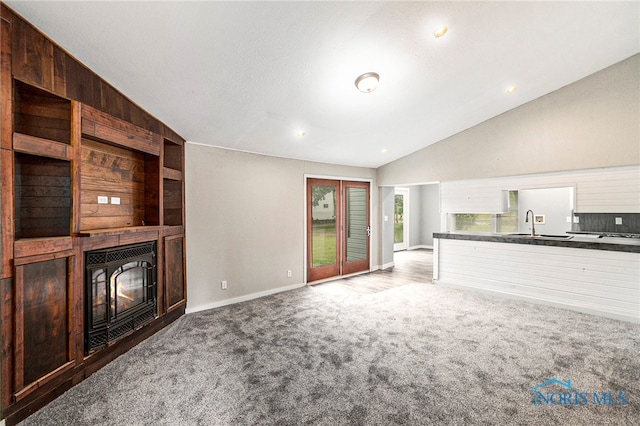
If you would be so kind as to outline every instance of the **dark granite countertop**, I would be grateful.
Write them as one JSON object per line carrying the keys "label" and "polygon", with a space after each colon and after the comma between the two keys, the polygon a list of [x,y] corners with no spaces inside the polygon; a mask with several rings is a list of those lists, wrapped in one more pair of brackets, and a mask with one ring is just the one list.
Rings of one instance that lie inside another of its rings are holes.
{"label": "dark granite countertop", "polygon": [[634,238],[612,237],[604,237],[596,238],[588,236],[537,236],[533,238],[530,236],[522,234],[497,234],[462,232],[446,232],[442,233],[434,233],[432,238],[495,242],[504,243],[549,246],[612,251],[640,253],[640,239]]}

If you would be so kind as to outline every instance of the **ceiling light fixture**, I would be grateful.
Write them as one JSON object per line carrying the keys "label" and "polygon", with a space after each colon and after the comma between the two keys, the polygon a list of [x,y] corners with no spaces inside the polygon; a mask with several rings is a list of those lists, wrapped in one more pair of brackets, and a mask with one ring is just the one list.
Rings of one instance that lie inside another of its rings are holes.
{"label": "ceiling light fixture", "polygon": [[515,86],[511,86],[507,88],[506,91],[507,94],[511,94],[515,92],[517,89],[517,87]]}
{"label": "ceiling light fixture", "polygon": [[388,151],[389,150],[385,148],[380,151],[383,153],[387,153]]}
{"label": "ceiling light fixture", "polygon": [[433,33],[433,35],[435,38],[439,38],[445,35],[448,30],[448,27],[444,25],[435,30]]}
{"label": "ceiling light fixture", "polygon": [[299,131],[295,134],[299,137],[303,137],[307,134],[303,131]]}
{"label": "ceiling light fixture", "polygon": [[361,75],[355,80],[355,84],[358,89],[364,93],[369,93],[376,89],[380,77],[378,73],[372,72],[368,72]]}

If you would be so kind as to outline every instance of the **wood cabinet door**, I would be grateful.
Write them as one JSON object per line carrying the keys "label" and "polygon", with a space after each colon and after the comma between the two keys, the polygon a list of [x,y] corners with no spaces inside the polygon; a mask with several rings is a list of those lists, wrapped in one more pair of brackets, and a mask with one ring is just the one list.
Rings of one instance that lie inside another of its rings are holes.
{"label": "wood cabinet door", "polygon": [[165,297],[167,312],[184,303],[186,296],[186,287],[184,265],[184,237],[180,235],[165,237],[164,242],[164,269]]}
{"label": "wood cabinet door", "polygon": [[15,365],[13,381],[14,397],[18,400],[72,366],[74,362],[73,317],[73,287],[72,282],[74,262],[74,256],[16,265],[15,288],[15,332],[14,361]]}

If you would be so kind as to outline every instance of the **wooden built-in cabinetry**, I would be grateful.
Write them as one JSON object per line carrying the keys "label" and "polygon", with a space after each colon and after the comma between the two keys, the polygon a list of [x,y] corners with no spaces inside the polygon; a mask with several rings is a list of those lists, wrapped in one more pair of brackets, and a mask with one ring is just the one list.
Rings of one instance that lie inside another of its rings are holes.
{"label": "wooden built-in cabinetry", "polygon": [[[184,140],[161,122],[151,116],[2,4],[1,8],[0,145],[1,199],[0,223],[2,227],[0,293],[2,348],[0,392],[1,417],[10,425],[20,420],[136,344],[182,315],[186,307],[184,176]],[[84,356],[84,255],[88,251],[149,241],[157,242],[157,319],[111,345]]]}

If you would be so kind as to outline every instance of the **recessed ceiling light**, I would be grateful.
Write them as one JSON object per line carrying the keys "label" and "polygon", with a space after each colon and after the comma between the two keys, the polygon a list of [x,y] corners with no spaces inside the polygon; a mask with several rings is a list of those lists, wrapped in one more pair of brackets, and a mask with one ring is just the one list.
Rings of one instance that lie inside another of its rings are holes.
{"label": "recessed ceiling light", "polygon": [[364,93],[369,93],[376,89],[380,77],[378,73],[372,72],[368,72],[361,75],[355,80],[355,84],[358,89]]}
{"label": "recessed ceiling light", "polygon": [[517,87],[515,86],[511,86],[506,89],[506,93],[510,94],[514,93],[517,89]]}
{"label": "recessed ceiling light", "polygon": [[439,27],[433,32],[433,36],[436,38],[439,38],[443,36],[447,33],[448,29],[448,27],[444,25]]}
{"label": "recessed ceiling light", "polygon": [[389,152],[388,151],[388,149],[385,148],[380,151],[383,153]]}
{"label": "recessed ceiling light", "polygon": [[296,136],[301,137],[303,137],[307,134],[303,131],[298,131],[296,134]]}

